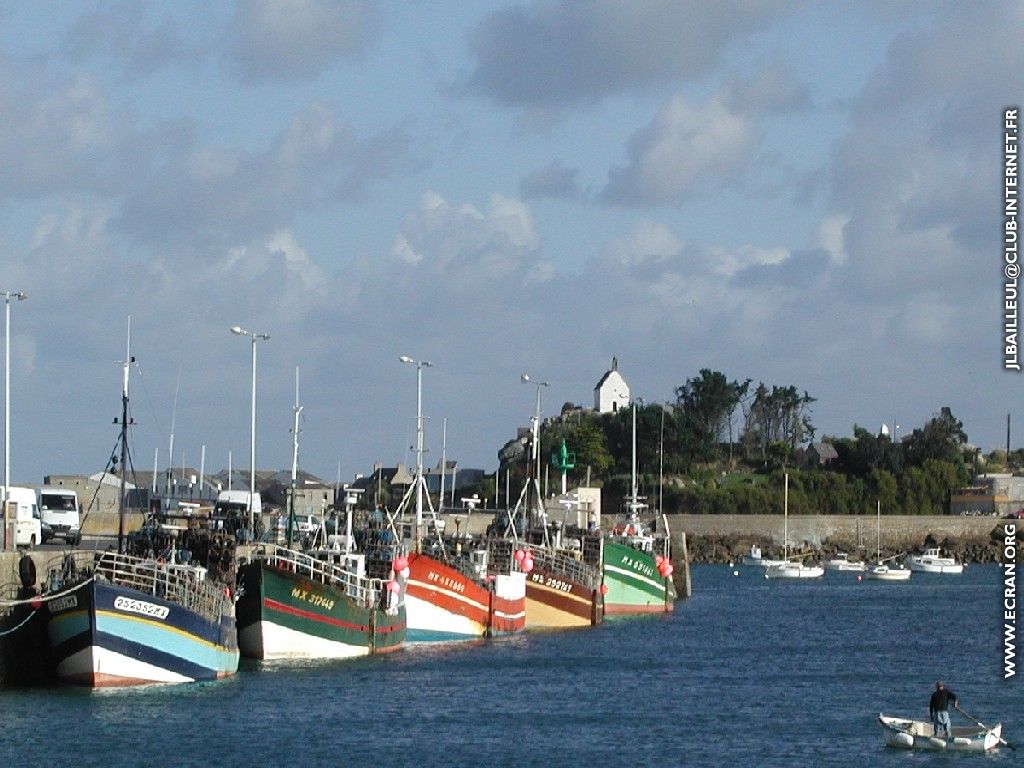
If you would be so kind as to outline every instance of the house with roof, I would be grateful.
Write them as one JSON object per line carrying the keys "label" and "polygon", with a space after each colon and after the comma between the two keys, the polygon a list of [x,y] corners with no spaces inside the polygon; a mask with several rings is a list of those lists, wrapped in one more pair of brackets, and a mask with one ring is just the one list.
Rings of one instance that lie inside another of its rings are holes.
{"label": "house with roof", "polygon": [[617,357],[613,357],[611,367],[600,379],[594,389],[594,409],[599,413],[614,413],[623,408],[628,408],[630,401],[630,389],[623,376],[619,373]]}

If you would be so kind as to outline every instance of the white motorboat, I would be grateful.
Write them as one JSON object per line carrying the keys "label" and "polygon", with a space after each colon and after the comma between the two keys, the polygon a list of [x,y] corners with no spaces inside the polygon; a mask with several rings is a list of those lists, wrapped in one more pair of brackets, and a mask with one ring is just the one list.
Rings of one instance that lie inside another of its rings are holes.
{"label": "white motorboat", "polygon": [[790,559],[788,553],[788,475],[786,473],[784,491],[784,548],[785,554],[783,563],[768,566],[765,571],[765,579],[806,579],[819,578],[824,575],[824,569],[817,565],[810,565]]}
{"label": "white motorboat", "polygon": [[846,552],[837,552],[835,557],[827,561],[824,565],[826,570],[858,572],[865,572],[865,563],[862,561],[850,561]]}
{"label": "white motorboat", "polygon": [[933,723],[879,714],[878,721],[884,732],[885,744],[890,747],[939,751],[988,752],[1006,743],[1001,737],[1001,723],[989,728],[979,723],[975,726],[953,727],[949,738],[935,736]]}
{"label": "white motorboat", "polygon": [[926,548],[923,554],[910,556],[907,561],[909,568],[913,571],[942,574],[962,574],[964,566],[951,557],[943,557],[939,548]]}
{"label": "white motorboat", "polygon": [[880,539],[880,501],[877,501],[876,508],[877,563],[867,567],[863,578],[870,580],[892,582],[901,582],[909,580],[912,572],[901,565],[895,565],[896,556],[890,557],[883,560],[881,556]]}

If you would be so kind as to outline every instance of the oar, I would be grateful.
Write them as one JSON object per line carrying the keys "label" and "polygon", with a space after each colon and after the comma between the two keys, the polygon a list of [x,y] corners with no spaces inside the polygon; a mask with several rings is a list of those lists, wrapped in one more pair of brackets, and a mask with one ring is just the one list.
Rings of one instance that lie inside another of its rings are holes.
{"label": "oar", "polygon": [[[954,707],[962,714],[980,727],[986,730],[990,730],[988,726],[987,726],[979,720],[962,709],[958,704],[954,704]],[[998,737],[998,742],[1010,749],[1015,751],[1017,748],[1016,744],[1009,742],[1001,737]]]}

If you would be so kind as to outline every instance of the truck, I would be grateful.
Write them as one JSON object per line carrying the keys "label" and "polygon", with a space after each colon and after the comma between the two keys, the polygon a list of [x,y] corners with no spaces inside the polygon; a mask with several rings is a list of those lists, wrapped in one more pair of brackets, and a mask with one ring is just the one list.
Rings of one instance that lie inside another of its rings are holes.
{"label": "truck", "polygon": [[36,490],[36,498],[41,520],[44,527],[42,537],[43,544],[51,538],[61,538],[69,545],[81,543],[81,510],[76,491],[67,488],[57,487],[43,487]]}
{"label": "truck", "polygon": [[[25,546],[31,548],[42,543],[42,529],[35,491],[31,488],[11,486],[6,496],[7,500],[7,507],[3,521],[9,532],[13,529],[15,546]],[[0,504],[5,496],[3,486],[0,486]]]}
{"label": "truck", "polygon": [[255,492],[252,497],[252,516],[256,526],[256,531],[252,532],[248,530],[250,515],[250,495],[249,491],[225,490],[218,494],[211,517],[213,529],[234,535],[240,543],[254,539],[258,540],[262,532],[262,508],[260,494]]}

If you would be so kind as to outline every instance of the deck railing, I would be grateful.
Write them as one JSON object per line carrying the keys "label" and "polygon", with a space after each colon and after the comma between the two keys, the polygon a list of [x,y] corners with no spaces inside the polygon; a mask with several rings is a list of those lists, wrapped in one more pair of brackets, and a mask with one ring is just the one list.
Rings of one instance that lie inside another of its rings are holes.
{"label": "deck railing", "polygon": [[301,552],[272,544],[261,544],[252,554],[252,560],[261,559],[269,565],[289,571],[315,582],[343,589],[348,596],[358,604],[367,608],[381,605],[381,594],[387,589],[384,580],[360,576],[348,570],[340,564],[331,562],[316,554]]}
{"label": "deck railing", "polygon": [[600,569],[583,561],[560,552],[555,552],[539,546],[530,546],[531,555],[536,567],[540,567],[553,573],[560,574],[590,589],[595,589],[599,588],[601,581]]}
{"label": "deck railing", "polygon": [[94,572],[96,579],[151,595],[180,605],[212,622],[219,622],[225,608],[226,597],[224,585],[206,581],[194,567],[183,565],[168,564],[124,554],[105,552],[97,555]]}

